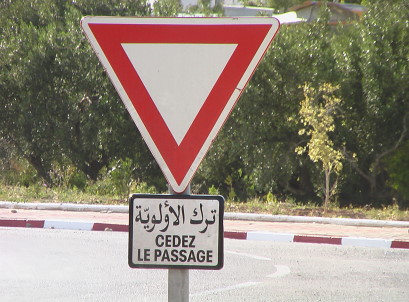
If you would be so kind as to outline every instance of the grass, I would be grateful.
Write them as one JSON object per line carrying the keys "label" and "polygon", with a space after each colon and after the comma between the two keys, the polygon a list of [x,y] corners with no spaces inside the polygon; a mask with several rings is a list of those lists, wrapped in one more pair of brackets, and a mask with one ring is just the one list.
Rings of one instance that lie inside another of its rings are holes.
{"label": "grass", "polygon": [[225,207],[225,212],[256,213],[278,215],[303,216],[327,217],[334,218],[346,218],[365,219],[388,220],[409,221],[409,210],[400,210],[397,205],[393,205],[378,209],[369,207],[359,208],[347,207],[349,208],[341,208],[335,205],[331,205],[324,214],[324,207],[310,203],[306,204],[298,204],[291,202],[266,202],[258,200],[253,200],[244,203],[227,201]]}
{"label": "grass", "polygon": [[90,204],[113,204],[117,205],[122,204],[127,204],[127,197],[113,194],[99,194],[90,192],[86,192],[76,189],[49,188],[36,185],[28,187],[14,186],[0,186],[0,200],[16,202],[29,202],[52,203],[67,203]]}
{"label": "grass", "polygon": [[[397,205],[388,206],[380,209],[368,207],[360,208],[348,207],[344,209],[332,204],[324,215],[324,208],[313,203],[299,204],[291,200],[283,202],[278,201],[275,197],[268,201],[264,201],[259,199],[255,199],[244,202],[238,202],[227,200],[225,206],[225,212],[257,213],[262,214],[302,216],[330,217],[335,218],[347,218],[368,219],[409,221],[409,210],[404,211],[400,210]],[[95,204],[104,204],[127,205],[127,197],[112,193],[116,190],[101,189],[97,184],[93,187],[88,188],[84,191],[76,189],[49,188],[39,185],[33,185],[28,187],[20,186],[8,186],[0,185],[0,200],[17,202],[68,203]],[[137,193],[147,192],[147,188],[143,186],[137,188],[139,192],[132,190]],[[148,193],[155,193],[151,191]]]}

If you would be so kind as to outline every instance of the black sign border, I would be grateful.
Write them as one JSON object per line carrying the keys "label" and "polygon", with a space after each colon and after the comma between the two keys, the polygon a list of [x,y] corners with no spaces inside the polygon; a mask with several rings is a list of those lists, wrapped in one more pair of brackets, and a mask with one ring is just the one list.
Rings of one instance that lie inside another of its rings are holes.
{"label": "black sign border", "polygon": [[[219,270],[223,268],[224,262],[224,227],[223,223],[224,211],[224,200],[223,196],[217,195],[181,195],[159,194],[133,194],[129,199],[129,221],[128,244],[128,264],[131,268],[154,269],[185,269],[208,270]],[[133,234],[134,201],[137,199],[185,199],[187,200],[192,199],[196,200],[200,199],[205,200],[219,200],[219,221],[218,260],[216,265],[212,266],[192,265],[152,264],[136,264],[132,262]]]}

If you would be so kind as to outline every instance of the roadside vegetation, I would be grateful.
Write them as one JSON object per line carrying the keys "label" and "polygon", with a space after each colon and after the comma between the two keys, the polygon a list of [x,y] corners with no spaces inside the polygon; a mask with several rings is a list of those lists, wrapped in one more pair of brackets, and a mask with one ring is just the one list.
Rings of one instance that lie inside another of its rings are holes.
{"label": "roadside vegetation", "polygon": [[[301,204],[292,199],[284,200],[280,200],[271,194],[260,199],[254,199],[243,202],[239,202],[227,199],[225,205],[225,212],[249,213],[279,215],[305,216],[367,219],[409,221],[409,210],[400,210],[397,204],[387,206],[379,208],[373,208],[369,206],[363,207],[341,207],[337,204],[331,203],[326,210],[320,205],[310,202]],[[117,187],[108,179],[94,182],[82,190],[75,187],[68,188],[58,187],[49,188],[40,184],[31,185],[27,187],[23,186],[12,186],[0,185],[0,201],[48,203],[65,203],[88,204],[119,205],[128,205],[127,198],[122,192],[118,192]],[[131,193],[156,193],[165,194],[168,192],[157,192],[154,187],[150,187],[145,183],[140,183],[131,185]],[[217,193],[210,189],[211,194]]]}
{"label": "roadside vegetation", "polygon": [[[259,212],[277,214],[359,217],[382,219],[408,219],[409,197],[409,35],[409,6],[402,0],[362,0],[369,9],[360,20],[336,26],[329,24],[329,13],[323,5],[318,22],[282,26],[276,38],[192,181],[192,192],[198,194],[222,194],[228,201],[226,211]],[[0,2],[0,159],[0,200],[25,201],[100,203],[125,203],[130,192],[159,193],[167,192],[166,181],[82,32],[79,23],[84,15],[140,16],[175,16],[182,10],[178,0],[160,0],[152,9],[146,1],[124,0],[120,1],[104,0],[15,0]],[[201,1],[195,12],[213,13],[206,1]],[[274,0],[270,5],[283,5],[284,1]]]}

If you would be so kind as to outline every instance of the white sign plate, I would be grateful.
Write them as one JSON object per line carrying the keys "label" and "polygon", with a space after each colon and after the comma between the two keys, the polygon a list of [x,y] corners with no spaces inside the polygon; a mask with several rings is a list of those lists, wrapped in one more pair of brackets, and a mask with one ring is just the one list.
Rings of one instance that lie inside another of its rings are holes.
{"label": "white sign plate", "polygon": [[223,265],[223,228],[224,198],[220,196],[200,195],[164,195],[134,194],[130,199],[129,222],[129,245],[128,258],[129,266],[133,268],[178,268],[201,269],[221,269]]}

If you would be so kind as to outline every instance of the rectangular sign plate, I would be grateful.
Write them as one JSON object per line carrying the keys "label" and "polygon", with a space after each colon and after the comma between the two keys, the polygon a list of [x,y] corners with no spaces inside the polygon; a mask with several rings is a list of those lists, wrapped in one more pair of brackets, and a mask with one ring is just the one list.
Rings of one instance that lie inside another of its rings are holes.
{"label": "rectangular sign plate", "polygon": [[198,195],[165,195],[135,194],[130,197],[128,263],[131,268],[172,268],[203,269],[215,270],[223,268],[223,231],[224,200],[222,196]]}

